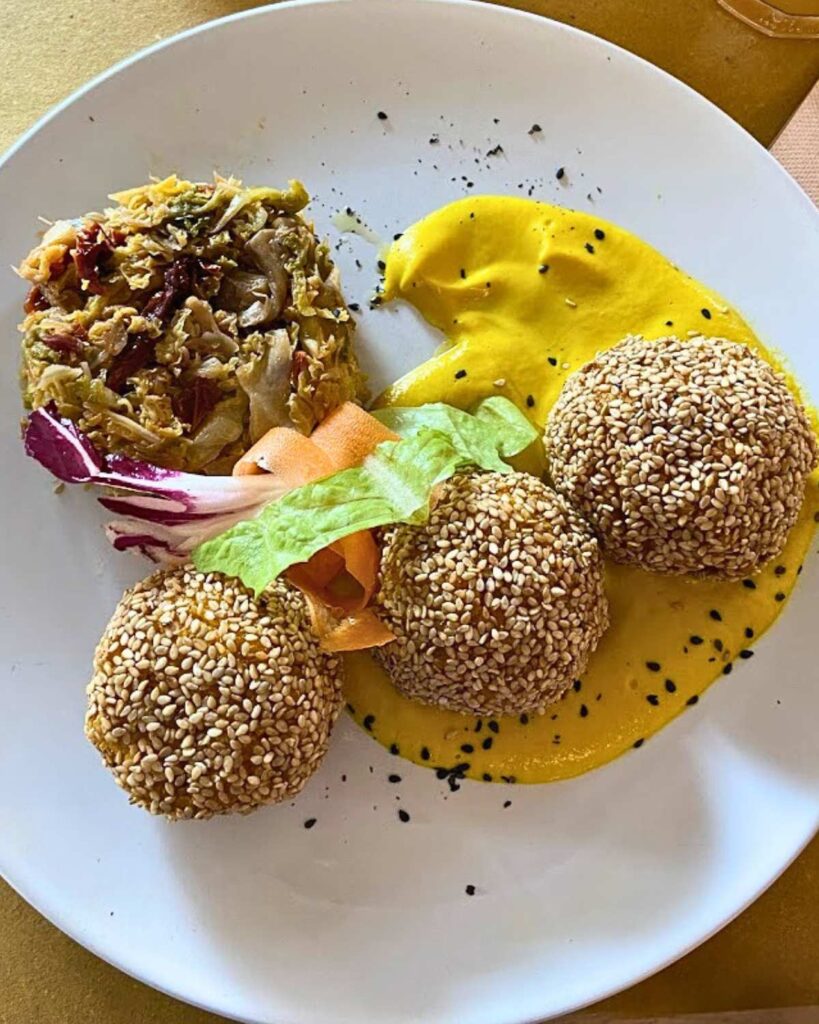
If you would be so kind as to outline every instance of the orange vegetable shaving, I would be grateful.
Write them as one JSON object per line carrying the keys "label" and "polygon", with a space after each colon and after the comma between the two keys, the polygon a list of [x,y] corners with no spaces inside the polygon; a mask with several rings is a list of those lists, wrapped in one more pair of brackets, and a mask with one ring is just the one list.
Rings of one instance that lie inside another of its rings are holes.
{"label": "orange vegetable shaving", "polygon": [[[367,607],[377,584],[379,553],[371,532],[360,531],[344,538],[288,571],[288,579],[307,596],[313,626],[326,649],[338,651],[380,646],[393,639],[393,635]],[[272,472],[291,490],[361,463],[382,441],[399,439],[396,435],[359,407],[347,402],[332,412],[308,438],[289,428],[272,428],[234,466],[233,473],[237,476]]]}
{"label": "orange vegetable shaving", "polygon": [[337,618],[324,606],[313,601],[307,596],[312,628],[320,638],[322,646],[325,650],[339,652],[366,649],[385,645],[395,639],[394,634],[376,615],[371,608],[366,608],[347,617]]}
{"label": "orange vegetable shaving", "polygon": [[315,429],[309,438],[333,463],[334,471],[361,464],[366,456],[372,453],[377,445],[385,441],[398,441],[399,436],[384,426],[372,416],[358,406],[347,402],[329,414]]}

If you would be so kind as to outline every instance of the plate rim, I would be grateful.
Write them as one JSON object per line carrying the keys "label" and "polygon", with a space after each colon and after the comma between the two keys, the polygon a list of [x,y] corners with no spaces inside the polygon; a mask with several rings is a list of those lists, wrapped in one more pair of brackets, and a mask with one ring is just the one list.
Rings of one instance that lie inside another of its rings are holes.
{"label": "plate rim", "polygon": [[[819,210],[799,184],[751,132],[710,99],[676,76],[620,45],[593,33],[544,15],[482,0],[404,0],[407,5],[460,9],[474,8],[496,17],[548,23],[552,31],[589,38],[598,46],[622,59],[642,65],[652,73],[666,79],[669,85],[708,108],[722,120],[726,130],[738,132],[749,140],[799,201],[805,216],[819,221]],[[141,48],[110,65],[52,105],[0,154],[0,178],[18,153],[50,123],[100,85],[143,59],[185,40],[228,24],[257,17],[266,18],[277,11],[305,7],[334,7],[355,4],[356,0],[274,0],[258,7],[238,11],[196,24]],[[660,959],[625,982],[605,985],[579,1002],[571,1001],[543,1016],[505,1018],[503,1024],[538,1024],[588,1007],[637,985],[675,963],[706,942],[741,915],[789,869],[819,832],[819,815],[819,810],[790,858],[780,865],[736,908],[707,931],[672,955]],[[0,875],[13,891],[58,930],[98,958],[129,977],[177,1001],[243,1024],[260,1024],[260,1018],[237,1015],[172,987],[150,979],[127,965],[87,934],[81,923],[67,923],[60,908],[46,906],[48,900],[34,893],[32,883],[11,877],[2,857]],[[277,1024],[287,1024],[286,1018],[277,1018]]]}

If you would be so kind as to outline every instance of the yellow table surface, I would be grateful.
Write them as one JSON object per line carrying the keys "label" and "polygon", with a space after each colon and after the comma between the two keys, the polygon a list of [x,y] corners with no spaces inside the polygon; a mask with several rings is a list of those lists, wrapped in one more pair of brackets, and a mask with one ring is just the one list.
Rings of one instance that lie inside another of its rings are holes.
{"label": "yellow table surface", "polygon": [[[771,143],[819,75],[819,42],[768,39],[732,18],[712,0],[519,0],[508,5],[554,17],[615,41],[681,77],[721,106],[765,144]],[[671,968],[598,1007],[613,1013],[638,1016],[658,1014],[819,1004],[819,841],[815,841],[774,887],[727,929]],[[139,48],[186,27],[254,5],[236,0],[77,0],[60,4],[49,0],[0,0],[0,148],[4,148],[53,103],[107,66]],[[222,1018],[184,1006],[124,976],[65,937],[0,882],[0,1024],[213,1024]]]}

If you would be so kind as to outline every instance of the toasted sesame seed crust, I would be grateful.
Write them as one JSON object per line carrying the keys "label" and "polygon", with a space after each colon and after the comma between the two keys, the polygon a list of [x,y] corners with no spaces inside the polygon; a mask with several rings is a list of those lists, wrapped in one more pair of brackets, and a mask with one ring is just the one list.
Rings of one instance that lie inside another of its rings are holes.
{"label": "toasted sesame seed crust", "polygon": [[818,461],[816,440],[805,413],[780,374],[747,347],[723,339],[698,336],[684,342],[672,337],[650,342],[629,336],[569,377],[548,419],[544,439],[554,486],[589,520],[611,558],[658,572],[731,579],[748,576],[781,551],[801,509],[807,476]]}
{"label": "toasted sesame seed crust", "polygon": [[383,530],[380,590],[377,599],[384,619],[398,639],[378,650],[376,654],[398,689],[413,699],[466,713],[508,715],[541,710],[561,697],[584,668],[609,620],[603,585],[602,561],[597,543],[589,529],[565,501],[533,476],[521,473],[459,474],[442,485],[440,495],[427,523],[416,527],[400,525]]}
{"label": "toasted sesame seed crust", "polygon": [[85,732],[133,803],[172,819],[203,818],[230,812],[247,813],[264,804],[296,796],[321,762],[342,703],[342,666],[338,657],[322,651],[310,631],[303,595],[278,580],[258,600],[237,581],[183,567],[156,573],[124,594],[97,648],[89,692]]}

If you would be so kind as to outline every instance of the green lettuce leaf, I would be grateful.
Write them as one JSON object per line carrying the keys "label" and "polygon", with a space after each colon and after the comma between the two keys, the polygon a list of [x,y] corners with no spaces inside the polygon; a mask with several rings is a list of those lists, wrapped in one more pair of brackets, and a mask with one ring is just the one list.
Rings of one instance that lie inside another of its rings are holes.
{"label": "green lettuce leaf", "polygon": [[427,518],[432,489],[461,469],[471,466],[502,472],[512,471],[499,454],[514,455],[536,438],[536,431],[510,401],[497,397],[486,400],[472,415],[441,405],[390,411],[401,415],[380,420],[404,437],[399,441],[382,443],[361,465],[299,487],[264,507],[257,517],[242,522],[196,548],[192,558],[199,571],[215,571],[237,577],[257,594],[290,566],[305,561],[321,549],[354,532],[398,522],[421,523]]}
{"label": "green lettuce leaf", "polygon": [[480,402],[471,413],[443,403],[431,403],[416,407],[395,407],[373,411],[372,415],[388,428],[402,437],[410,437],[424,427],[440,430],[450,436],[462,449],[480,457],[478,464],[485,468],[503,472],[509,469],[500,457],[507,458],[516,455],[535,440],[537,433],[529,421],[510,400],[502,396],[492,396]]}

